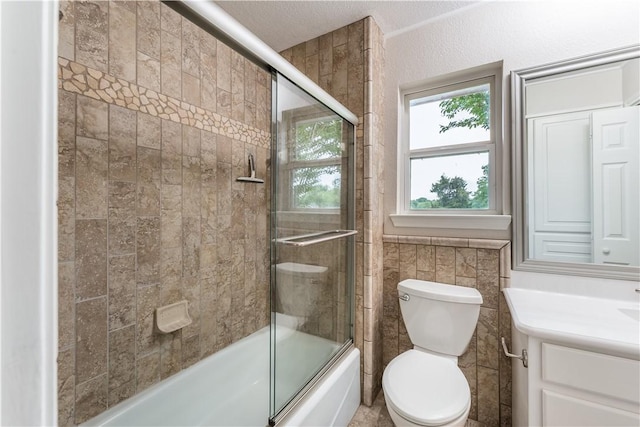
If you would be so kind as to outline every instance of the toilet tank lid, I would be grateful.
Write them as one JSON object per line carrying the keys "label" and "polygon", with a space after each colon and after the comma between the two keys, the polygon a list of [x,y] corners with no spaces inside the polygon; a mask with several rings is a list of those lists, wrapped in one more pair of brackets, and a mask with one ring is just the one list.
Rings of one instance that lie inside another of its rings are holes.
{"label": "toilet tank lid", "polygon": [[482,304],[483,301],[480,292],[474,288],[452,285],[420,280],[410,279],[402,280],[398,285],[398,291],[414,296],[435,300],[453,302],[467,304]]}
{"label": "toilet tank lid", "polygon": [[289,262],[282,263],[276,264],[277,271],[293,273],[304,274],[321,274],[325,273],[328,269],[327,267],[323,266],[305,264]]}

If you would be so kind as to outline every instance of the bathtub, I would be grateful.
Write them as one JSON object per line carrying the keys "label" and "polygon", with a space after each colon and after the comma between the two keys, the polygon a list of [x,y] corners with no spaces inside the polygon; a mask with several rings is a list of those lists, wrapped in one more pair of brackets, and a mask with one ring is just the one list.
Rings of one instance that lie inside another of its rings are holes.
{"label": "bathtub", "polygon": [[[269,416],[269,327],[264,328],[104,412],[84,424],[88,426],[267,426]],[[277,425],[290,426],[346,426],[354,414],[360,402],[360,372],[359,351],[352,346],[341,358],[289,414]],[[311,368],[319,366],[326,357],[337,349],[337,345],[333,342],[285,327],[278,326],[275,332],[278,342],[278,353],[276,369],[279,374],[275,392],[277,404],[294,390],[307,371],[299,368],[301,360]]]}

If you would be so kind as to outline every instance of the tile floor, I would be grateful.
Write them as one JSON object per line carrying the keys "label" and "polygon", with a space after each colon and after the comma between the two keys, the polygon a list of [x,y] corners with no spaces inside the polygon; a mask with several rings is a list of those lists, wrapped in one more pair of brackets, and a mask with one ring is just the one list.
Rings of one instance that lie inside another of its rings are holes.
{"label": "tile floor", "polygon": [[[349,427],[395,427],[386,408],[383,392],[381,390],[372,406],[368,407],[364,405],[360,405],[349,425]],[[484,427],[484,424],[478,422],[473,420],[467,420],[465,427]]]}

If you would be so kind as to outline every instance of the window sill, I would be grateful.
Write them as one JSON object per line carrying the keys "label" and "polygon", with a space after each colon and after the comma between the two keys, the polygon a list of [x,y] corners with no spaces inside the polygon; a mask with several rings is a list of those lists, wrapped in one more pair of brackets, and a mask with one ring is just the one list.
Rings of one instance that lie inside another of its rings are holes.
{"label": "window sill", "polygon": [[470,229],[503,231],[508,229],[511,223],[511,215],[481,215],[463,214],[459,215],[443,214],[391,214],[390,218],[394,226],[398,228],[428,228],[459,229],[470,230]]}

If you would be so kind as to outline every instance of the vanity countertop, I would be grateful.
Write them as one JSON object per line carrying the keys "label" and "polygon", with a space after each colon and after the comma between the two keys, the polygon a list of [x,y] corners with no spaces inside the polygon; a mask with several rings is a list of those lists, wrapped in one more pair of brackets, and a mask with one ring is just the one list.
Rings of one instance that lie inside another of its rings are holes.
{"label": "vanity countertop", "polygon": [[583,296],[517,288],[507,288],[503,290],[515,327],[524,334],[535,337],[587,348],[609,354],[640,360],[640,303],[628,301]]}

